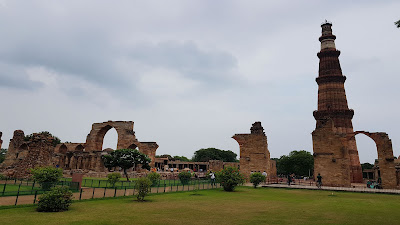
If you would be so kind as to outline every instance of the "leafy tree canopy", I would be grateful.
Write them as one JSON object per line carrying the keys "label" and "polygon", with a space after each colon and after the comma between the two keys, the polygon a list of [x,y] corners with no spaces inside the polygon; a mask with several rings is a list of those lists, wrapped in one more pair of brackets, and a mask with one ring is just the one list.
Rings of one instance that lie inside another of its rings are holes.
{"label": "leafy tree canopy", "polygon": [[365,163],[361,164],[361,166],[363,171],[366,169],[371,169],[375,166],[373,164],[369,163]]}
{"label": "leafy tree canopy", "polygon": [[[44,135],[53,137],[54,141],[53,139],[53,146],[57,146],[56,145],[61,143],[61,140],[57,137],[51,134],[50,132],[46,131],[41,131],[43,132],[39,132],[39,134],[44,134]],[[30,135],[26,135],[24,138],[24,141],[28,141],[31,140],[32,136],[33,138],[33,134],[28,134]]]}
{"label": "leafy tree canopy", "polygon": [[225,162],[237,162],[237,154],[229,150],[222,150],[214,148],[207,148],[205,149],[201,149],[196,151],[193,156],[192,161],[199,162],[206,162],[210,160],[221,160]]}
{"label": "leafy tree canopy", "polygon": [[175,161],[176,160],[185,161],[183,162],[188,162],[191,160],[184,156],[173,156],[173,160]]}
{"label": "leafy tree canopy", "polygon": [[0,164],[5,160],[5,156],[7,152],[8,149],[1,148],[0,151]]}
{"label": "leafy tree canopy", "polygon": [[142,165],[142,168],[145,169],[149,170],[150,168],[149,164],[151,160],[148,156],[140,152],[136,149],[121,149],[113,151],[109,154],[101,156],[104,164],[109,170],[114,167],[119,167],[123,170],[126,177],[129,182],[129,178],[127,173],[127,169],[129,169],[137,165]]}
{"label": "leafy tree canopy", "polygon": [[280,174],[294,174],[302,176],[308,176],[309,172],[313,173],[314,162],[313,157],[310,152],[308,152],[304,150],[299,150],[301,151],[292,151],[288,156],[286,155],[281,156],[277,161],[277,173]]}

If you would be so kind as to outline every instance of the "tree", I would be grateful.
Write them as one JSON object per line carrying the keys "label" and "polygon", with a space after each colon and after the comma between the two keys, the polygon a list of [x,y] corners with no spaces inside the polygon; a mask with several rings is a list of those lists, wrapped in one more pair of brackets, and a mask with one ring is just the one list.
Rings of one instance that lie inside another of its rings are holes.
{"label": "tree", "polygon": [[38,167],[31,169],[30,170],[30,174],[31,173],[34,180],[38,182],[44,190],[48,190],[56,184],[62,176],[63,175],[62,170],[62,169],[49,166],[47,167]]}
{"label": "tree", "polygon": [[400,28],[400,20],[399,20],[395,22],[395,25],[398,27],[396,28]]}
{"label": "tree", "polygon": [[136,179],[135,187],[138,191],[137,198],[138,201],[144,201],[144,197],[146,196],[149,191],[150,187],[151,187],[152,183],[149,178],[143,177],[142,177],[137,180]]}
{"label": "tree", "polygon": [[250,175],[250,182],[253,183],[254,188],[256,188],[261,182],[265,182],[266,178],[263,174],[259,172],[255,172]]}
{"label": "tree", "polygon": [[171,160],[175,160],[173,161],[178,160],[184,162],[188,162],[191,160],[184,156],[173,156],[173,159]]}
{"label": "tree", "polygon": [[369,163],[363,163],[362,165],[361,163],[362,171],[364,171],[366,169],[373,169],[374,165]]}
{"label": "tree", "polygon": [[161,175],[160,174],[155,172],[150,172],[152,173],[147,174],[147,178],[152,182],[152,186],[154,186],[158,185],[159,181],[161,177]]}
{"label": "tree", "polygon": [[116,183],[120,180],[121,176],[122,175],[118,172],[113,172],[115,173],[111,173],[107,175],[108,180],[108,184],[109,182],[111,186],[114,187]]}
{"label": "tree", "polygon": [[205,149],[201,149],[196,151],[193,156],[192,161],[199,162],[206,162],[210,160],[221,160],[225,162],[237,162],[237,154],[229,150],[222,150],[214,148],[207,148]]}
{"label": "tree", "polygon": [[299,150],[301,151],[292,151],[288,156],[284,155],[280,157],[277,161],[277,173],[280,174],[294,174],[302,176],[308,176],[310,172],[312,174],[314,163],[313,156],[308,152],[304,150]]}
{"label": "tree", "polygon": [[114,167],[119,167],[124,170],[124,174],[126,177],[127,181],[129,181],[129,176],[128,178],[127,170],[140,164],[140,166],[141,164],[143,169],[145,169],[149,170],[150,168],[149,164],[151,160],[148,156],[140,152],[136,149],[121,149],[113,151],[109,154],[105,155],[102,156],[102,161],[103,159],[104,166],[110,170]]}
{"label": "tree", "polygon": [[225,191],[233,191],[236,186],[245,182],[245,178],[244,178],[243,174],[241,174],[238,168],[228,166],[218,172],[216,172],[216,178],[217,182],[219,182]]}
{"label": "tree", "polygon": [[179,173],[178,176],[180,180],[183,185],[187,185],[189,182],[192,176],[193,175],[189,172],[187,171],[183,171]]}
{"label": "tree", "polygon": [[73,195],[71,191],[66,187],[54,187],[49,191],[44,193],[39,196],[38,206],[37,211],[42,212],[55,212],[64,211],[68,210],[68,209],[72,202]]}
{"label": "tree", "polygon": [[7,152],[8,149],[1,148],[0,151],[0,164],[5,160],[5,156]]}

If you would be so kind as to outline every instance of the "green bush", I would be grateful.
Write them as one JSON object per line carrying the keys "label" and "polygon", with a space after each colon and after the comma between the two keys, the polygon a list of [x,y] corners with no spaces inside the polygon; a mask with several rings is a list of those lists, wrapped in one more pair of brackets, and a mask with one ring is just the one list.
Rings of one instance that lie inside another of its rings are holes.
{"label": "green bush", "polygon": [[265,182],[266,178],[262,173],[258,172],[253,172],[255,173],[251,174],[250,178],[250,182],[253,183],[254,188],[256,188],[261,182]]}
{"label": "green bush", "polygon": [[30,170],[30,172],[35,181],[39,183],[44,190],[48,190],[52,187],[59,181],[63,174],[62,169],[49,166],[50,167],[37,167],[33,169]]}
{"label": "green bush", "polygon": [[115,184],[119,181],[120,181],[121,176],[122,177],[120,173],[116,172],[112,173],[111,173],[107,175],[108,181],[112,187],[115,187]]}
{"label": "green bush", "polygon": [[193,175],[189,172],[187,171],[183,171],[179,173],[178,176],[180,180],[183,185],[187,185],[189,182],[192,176]]}
{"label": "green bush", "polygon": [[227,166],[222,170],[218,172],[216,172],[216,176],[217,182],[218,182],[222,185],[224,190],[227,191],[233,191],[236,186],[245,182],[245,178],[244,177],[240,172],[238,168],[234,167]]}
{"label": "green bush", "polygon": [[51,191],[46,192],[39,197],[38,206],[37,211],[42,212],[53,212],[66,211],[71,204],[72,202],[72,192],[67,188],[69,187],[55,187],[50,190]]}
{"label": "green bush", "polygon": [[137,180],[136,179],[135,186],[135,190],[136,188],[138,192],[137,196],[137,200],[140,201],[144,201],[144,197],[147,195],[152,184],[152,182],[146,177],[142,177]]}
{"label": "green bush", "polygon": [[157,186],[159,182],[161,175],[155,172],[152,172],[148,174],[147,177],[152,182],[152,186]]}

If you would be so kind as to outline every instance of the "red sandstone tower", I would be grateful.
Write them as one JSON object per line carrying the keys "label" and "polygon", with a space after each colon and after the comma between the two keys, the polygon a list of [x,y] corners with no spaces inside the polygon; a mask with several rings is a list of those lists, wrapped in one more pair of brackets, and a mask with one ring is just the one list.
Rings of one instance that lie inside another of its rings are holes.
{"label": "red sandstone tower", "polygon": [[[322,34],[319,40],[321,43],[321,50],[317,55],[320,60],[319,65],[319,75],[316,79],[318,86],[318,110],[314,111],[313,115],[316,120],[316,127],[321,128],[328,119],[332,119],[334,123],[334,132],[344,134],[353,132],[352,118],[354,114],[353,110],[348,108],[344,85],[346,78],[342,73],[340,63],[338,58],[340,53],[335,46],[335,42],[336,36],[332,34],[332,24],[326,21],[322,26]],[[351,182],[362,182],[362,172],[355,139],[351,139],[348,144],[349,148],[351,175]]]}

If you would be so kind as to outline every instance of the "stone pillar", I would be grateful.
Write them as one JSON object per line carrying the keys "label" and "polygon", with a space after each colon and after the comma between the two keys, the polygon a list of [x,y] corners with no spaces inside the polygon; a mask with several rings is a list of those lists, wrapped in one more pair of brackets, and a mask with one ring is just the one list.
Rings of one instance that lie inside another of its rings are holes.
{"label": "stone pillar", "polygon": [[245,176],[248,182],[249,180],[251,171],[259,171],[261,172],[266,171],[269,176],[276,177],[276,169],[271,167],[270,160],[270,154],[268,148],[267,138],[262,127],[261,122],[256,122],[252,125],[250,134],[235,134],[232,138],[238,142],[240,149],[240,170]]}
{"label": "stone pillar", "polygon": [[151,160],[150,165],[152,168],[155,167],[155,159],[156,151],[159,146],[158,145],[156,142],[140,142],[139,149],[139,151],[147,155]]}

